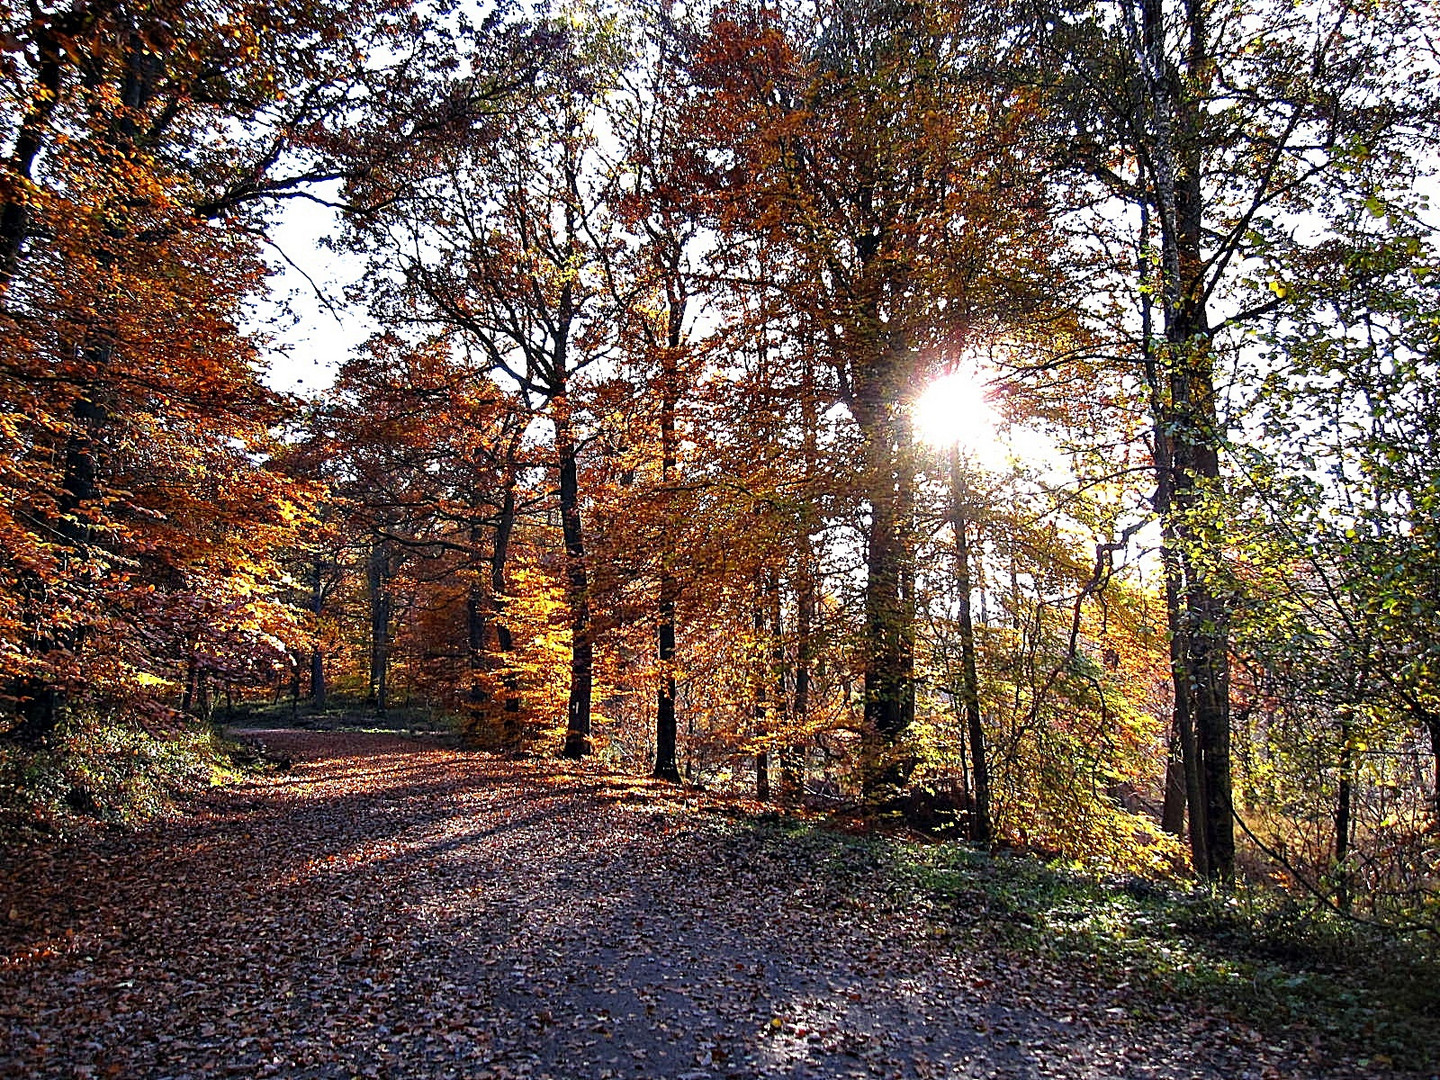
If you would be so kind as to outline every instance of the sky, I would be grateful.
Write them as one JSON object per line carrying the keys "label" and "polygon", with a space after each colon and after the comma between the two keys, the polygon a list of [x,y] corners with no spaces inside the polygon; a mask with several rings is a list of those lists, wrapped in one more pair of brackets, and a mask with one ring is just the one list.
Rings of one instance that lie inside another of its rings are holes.
{"label": "sky", "polygon": [[[361,306],[344,303],[344,288],[359,277],[360,267],[357,261],[347,260],[320,246],[320,241],[338,230],[338,215],[332,209],[304,200],[293,200],[285,205],[278,223],[271,231],[272,244],[266,258],[278,271],[270,283],[269,296],[256,306],[253,327],[267,331],[275,346],[266,352],[269,366],[265,381],[276,390],[310,395],[330,387],[342,362],[375,329]],[[329,308],[321,298],[322,292],[329,302]]]}

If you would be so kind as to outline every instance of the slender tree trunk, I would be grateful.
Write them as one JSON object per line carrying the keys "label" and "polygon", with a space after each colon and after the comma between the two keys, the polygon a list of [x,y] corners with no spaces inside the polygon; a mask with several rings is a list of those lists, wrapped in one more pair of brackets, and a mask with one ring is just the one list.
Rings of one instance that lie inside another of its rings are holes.
{"label": "slender tree trunk", "polygon": [[971,600],[972,588],[970,568],[968,494],[957,444],[952,444],[950,451],[951,522],[956,544],[956,580],[958,599],[958,616],[962,666],[962,699],[969,745],[972,777],[970,826],[971,840],[987,845],[992,839],[990,792],[985,739],[981,713],[977,662]]}
{"label": "slender tree trunk", "polygon": [[[508,618],[508,589],[507,576],[508,554],[517,514],[516,485],[513,445],[506,472],[506,485],[495,533],[491,562],[491,615],[499,651],[503,657],[510,657],[515,650]],[[519,741],[521,700],[519,674],[510,666],[502,678],[505,691],[502,712],[501,734],[507,744]],[[511,665],[510,658],[500,662]]]}
{"label": "slender tree trunk", "polygon": [[669,299],[666,348],[662,352],[660,433],[661,437],[661,481],[666,519],[663,527],[657,627],[657,657],[660,673],[657,695],[655,777],[674,783],[680,782],[677,757],[676,685],[674,671],[676,644],[676,611],[678,588],[671,566],[673,534],[669,517],[673,500],[669,492],[677,462],[676,429],[679,378],[678,361],[682,330],[683,308],[673,294]]}
{"label": "slender tree trunk", "polygon": [[[770,734],[767,715],[768,689],[767,667],[768,653],[764,646],[766,623],[762,592],[757,581],[757,592],[753,614],[753,624],[757,654],[756,661],[754,717],[756,739],[765,740]],[[770,796],[769,769],[769,754],[762,748],[755,756],[756,799],[766,802]]]}
{"label": "slender tree trunk", "polygon": [[1349,715],[1342,715],[1339,733],[1340,737],[1335,825],[1334,848],[1337,905],[1344,911],[1350,910],[1351,900],[1346,863],[1349,851],[1352,807],[1353,747],[1353,724]]}
{"label": "slender tree trunk", "polygon": [[814,599],[814,583],[807,570],[802,573],[797,584],[796,613],[796,657],[791,725],[796,733],[789,736],[786,746],[781,751],[781,782],[782,796],[787,799],[798,798],[805,791],[805,744],[798,737],[806,722],[810,706]]}
{"label": "slender tree trunk", "polygon": [[1433,822],[1440,829],[1440,716],[1427,713],[1425,720],[1430,739],[1432,756],[1432,774]]}
{"label": "slender tree trunk", "polygon": [[192,656],[187,665],[186,673],[181,705],[181,711],[187,715],[191,714],[194,705],[197,674],[197,666]]}
{"label": "slender tree trunk", "polygon": [[785,777],[784,772],[792,739],[786,671],[787,667],[783,626],[782,598],[778,571],[772,568],[767,575],[766,593],[771,646],[769,659],[775,694],[775,723],[771,726],[781,737],[778,757],[781,770],[781,790],[788,794],[792,783]]}
{"label": "slender tree trunk", "polygon": [[567,713],[567,727],[563,756],[578,760],[591,752],[591,704],[593,681],[593,649],[587,568],[578,490],[578,461],[569,402],[563,390],[552,399],[559,478],[559,494],[563,536],[567,561],[567,580],[572,639],[571,681]]}
{"label": "slender tree trunk", "polygon": [[[796,652],[792,723],[797,734],[804,731],[809,716],[813,665],[815,656],[816,560],[811,538],[817,527],[817,514],[813,489],[818,474],[819,460],[818,433],[819,411],[813,360],[807,352],[802,361],[800,408],[802,428],[802,453],[806,494],[800,510],[796,540]],[[782,794],[788,799],[804,794],[806,745],[800,738],[792,738],[782,752],[781,769]]]}
{"label": "slender tree trunk", "polygon": [[382,540],[377,538],[373,542],[367,566],[367,580],[371,618],[371,641],[368,702],[382,714],[388,707],[388,670],[390,655],[389,635],[391,615],[391,606],[388,588],[390,570],[388,553]]}
{"label": "slender tree trunk", "polygon": [[[505,689],[499,715],[494,715],[494,697],[485,685],[485,674],[506,661],[493,655],[490,648],[490,632],[493,627],[496,647],[503,657],[513,651],[513,639],[506,619],[508,550],[516,516],[514,449],[512,445],[506,462],[504,485],[498,515],[494,524],[491,553],[488,563],[488,592],[478,579],[473,581],[467,593],[467,654],[470,680],[466,699],[485,725],[491,725],[501,745],[510,745],[518,740],[520,699],[518,676],[511,670],[502,677]],[[471,509],[476,515],[472,520],[470,535],[472,548],[478,551],[483,543],[484,524],[478,516],[478,492]]]}
{"label": "slender tree trunk", "polygon": [[[316,707],[324,707],[327,697],[323,653],[317,642],[312,646],[311,659],[311,698]],[[313,578],[312,611],[316,618],[318,630],[318,621],[323,611],[325,594],[322,564],[317,560],[312,564]]]}

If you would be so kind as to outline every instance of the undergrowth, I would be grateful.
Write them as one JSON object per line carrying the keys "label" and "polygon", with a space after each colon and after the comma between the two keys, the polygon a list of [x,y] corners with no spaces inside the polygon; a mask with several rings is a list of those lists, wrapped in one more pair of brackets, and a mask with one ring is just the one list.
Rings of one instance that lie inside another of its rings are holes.
{"label": "undergrowth", "polygon": [[427,706],[411,705],[392,706],[381,712],[361,699],[335,695],[321,706],[308,701],[291,701],[244,703],[229,711],[222,711],[219,717],[227,727],[241,728],[272,727],[388,734],[452,734],[459,728],[456,719],[447,713]]}
{"label": "undergrowth", "polygon": [[1308,906],[1275,890],[1181,890],[1137,878],[1104,880],[1028,857],[982,855],[958,845],[902,845],[894,850],[898,880],[933,900],[951,932],[998,935],[1025,952],[1089,966],[1114,985],[1127,984],[1152,1003],[1203,1001],[1263,1030],[1302,1025],[1324,1041],[1376,1064],[1430,1072],[1440,1064],[1434,1041],[1434,1018],[1440,1014],[1440,942],[1432,935],[1402,935]]}
{"label": "undergrowth", "polygon": [[158,734],[127,721],[89,716],[69,718],[38,745],[0,740],[0,840],[12,842],[43,835],[63,835],[89,823],[127,824],[152,819],[170,813],[184,794],[235,780],[244,769],[257,767],[258,762],[245,763],[242,748],[206,728],[182,728]]}

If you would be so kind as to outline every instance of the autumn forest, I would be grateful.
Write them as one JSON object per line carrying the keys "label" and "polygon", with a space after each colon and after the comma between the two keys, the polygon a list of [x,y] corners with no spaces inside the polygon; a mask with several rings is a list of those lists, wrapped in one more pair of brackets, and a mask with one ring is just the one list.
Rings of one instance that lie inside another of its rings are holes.
{"label": "autumn forest", "polygon": [[[237,718],[428,717],[487,755],[601,762],[611,771],[772,807],[847,807],[868,819],[1137,879],[1264,883],[1302,903],[1400,932],[1434,932],[1440,913],[1440,253],[1432,206],[1440,115],[1436,9],[1396,0],[745,0],[490,7],[439,0],[70,0],[6,5],[0,49],[0,727],[9,784],[43,784],[37,760],[69,740],[181,742]],[[334,383],[299,395],[274,389],[290,323],[262,303],[287,260],[276,226],[303,204],[329,222],[321,259],[353,270],[343,293],[314,283],[320,302],[377,328],[362,346],[333,353]]]}

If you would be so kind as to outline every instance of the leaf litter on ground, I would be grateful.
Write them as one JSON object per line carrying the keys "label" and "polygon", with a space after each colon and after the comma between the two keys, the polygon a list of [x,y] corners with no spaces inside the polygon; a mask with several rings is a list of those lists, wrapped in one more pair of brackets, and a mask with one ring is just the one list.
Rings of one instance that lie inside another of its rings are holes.
{"label": "leaf litter on ground", "polygon": [[913,844],[749,813],[755,807],[587,766],[511,760],[425,740],[369,732],[266,731],[267,753],[293,759],[293,768],[208,794],[181,819],[6,852],[0,875],[0,1075],[47,1077],[470,1077],[588,1078],[903,1077],[1325,1077],[1430,1075],[1425,1066],[1328,1038],[1303,1020],[1257,1023],[1242,1006],[1147,977],[1098,953],[1098,935],[1061,944],[1036,934],[1050,915],[1021,901],[998,862],[970,854],[943,866]]}

